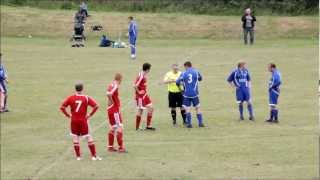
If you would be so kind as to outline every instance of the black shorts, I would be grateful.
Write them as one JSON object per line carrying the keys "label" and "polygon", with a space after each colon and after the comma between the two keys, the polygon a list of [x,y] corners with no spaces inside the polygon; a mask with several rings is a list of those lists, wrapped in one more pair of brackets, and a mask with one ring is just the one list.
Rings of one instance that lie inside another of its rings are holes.
{"label": "black shorts", "polygon": [[183,98],[182,93],[178,92],[178,93],[169,92],[168,97],[169,103],[169,107],[172,108],[178,107],[182,107]]}

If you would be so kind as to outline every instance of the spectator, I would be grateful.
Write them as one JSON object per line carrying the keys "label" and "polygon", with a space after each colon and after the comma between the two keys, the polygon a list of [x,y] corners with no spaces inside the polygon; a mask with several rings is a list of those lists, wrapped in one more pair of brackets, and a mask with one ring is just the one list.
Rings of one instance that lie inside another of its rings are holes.
{"label": "spectator", "polygon": [[100,44],[99,46],[102,47],[107,47],[111,46],[114,42],[114,41],[109,40],[106,35],[103,35],[101,39]]}
{"label": "spectator", "polygon": [[245,10],[245,14],[242,16],[241,21],[242,19],[242,24],[244,36],[244,43],[247,44],[248,44],[248,33],[250,37],[250,44],[252,45],[254,42],[254,28],[256,19],[254,15],[252,15],[250,7]]}
{"label": "spectator", "polygon": [[80,9],[82,13],[84,13],[86,17],[89,17],[88,12],[88,7],[86,3],[84,2],[86,1],[82,1],[82,3],[80,5]]}
{"label": "spectator", "polygon": [[82,10],[81,9],[75,14],[74,21],[75,23],[79,23],[84,24],[86,19],[86,17]]}
{"label": "spectator", "polygon": [[6,70],[2,63],[2,55],[0,52],[0,113],[6,112],[10,112],[9,111],[7,107],[7,96],[8,98],[7,92],[7,88],[8,78]]}

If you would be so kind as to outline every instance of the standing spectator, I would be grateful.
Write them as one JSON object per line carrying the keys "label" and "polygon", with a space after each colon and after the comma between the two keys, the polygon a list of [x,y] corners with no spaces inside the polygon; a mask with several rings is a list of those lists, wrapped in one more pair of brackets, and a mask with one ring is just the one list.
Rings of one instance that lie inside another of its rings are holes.
{"label": "standing spectator", "polygon": [[2,63],[2,55],[0,52],[0,113],[6,112],[10,112],[9,111],[7,107],[7,96],[8,98],[7,92],[7,88],[8,78],[6,70]]}
{"label": "standing spectator", "polygon": [[242,19],[242,24],[244,36],[244,43],[247,44],[248,44],[248,33],[250,36],[250,44],[252,45],[254,42],[254,28],[256,19],[254,15],[252,15],[250,7],[245,10],[245,14],[242,16],[241,21]]}
{"label": "standing spectator", "polygon": [[82,1],[82,3],[80,5],[80,11],[85,14],[86,17],[89,17],[88,12],[88,7],[86,3],[84,2],[86,1]]}

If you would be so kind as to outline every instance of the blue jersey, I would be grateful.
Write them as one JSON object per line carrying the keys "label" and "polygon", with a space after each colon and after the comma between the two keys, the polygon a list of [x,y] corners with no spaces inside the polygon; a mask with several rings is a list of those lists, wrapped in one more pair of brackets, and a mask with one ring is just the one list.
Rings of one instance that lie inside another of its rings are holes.
{"label": "blue jersey", "polygon": [[3,81],[7,78],[7,74],[5,69],[3,65],[0,65],[0,81]]}
{"label": "blue jersey", "polygon": [[133,21],[130,21],[128,29],[129,37],[133,37],[136,38],[138,34],[138,30],[137,23],[136,22],[132,20]]}
{"label": "blue jersey", "polygon": [[248,88],[249,86],[249,82],[251,79],[249,72],[247,69],[242,69],[238,68],[233,71],[232,72],[229,76],[227,80],[227,81],[231,83],[232,82],[236,87],[241,88]]}
{"label": "blue jersey", "polygon": [[199,95],[198,88],[198,82],[202,80],[202,76],[200,74],[196,69],[192,68],[188,68],[185,72],[183,72],[177,80],[176,83],[178,85],[183,84],[184,88],[183,96],[189,98],[199,97],[197,96]]}
{"label": "blue jersey", "polygon": [[272,73],[271,78],[269,82],[269,90],[274,90],[279,91],[279,88],[281,84],[281,75],[279,71],[277,70],[273,70]]}

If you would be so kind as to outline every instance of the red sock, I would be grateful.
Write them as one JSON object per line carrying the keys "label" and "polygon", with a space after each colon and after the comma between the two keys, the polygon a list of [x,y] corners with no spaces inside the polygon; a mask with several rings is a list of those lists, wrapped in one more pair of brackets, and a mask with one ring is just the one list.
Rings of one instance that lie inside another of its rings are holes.
{"label": "red sock", "polygon": [[121,149],[125,148],[123,146],[123,133],[122,132],[118,132],[116,138],[117,136],[117,141],[120,149]]}
{"label": "red sock", "polygon": [[96,157],[96,151],[94,142],[88,142],[88,146],[90,150],[92,157]]}
{"label": "red sock", "polygon": [[109,131],[108,136],[108,147],[110,147],[108,148],[113,147],[114,141],[114,133],[111,131]]}
{"label": "red sock", "polygon": [[82,156],[80,154],[80,148],[79,143],[74,142],[73,144],[74,146],[74,150],[77,157],[78,157]]}
{"label": "red sock", "polygon": [[151,127],[152,116],[153,115],[148,113],[147,118],[147,127]]}
{"label": "red sock", "polygon": [[139,129],[140,124],[141,120],[141,116],[136,116],[136,130]]}

